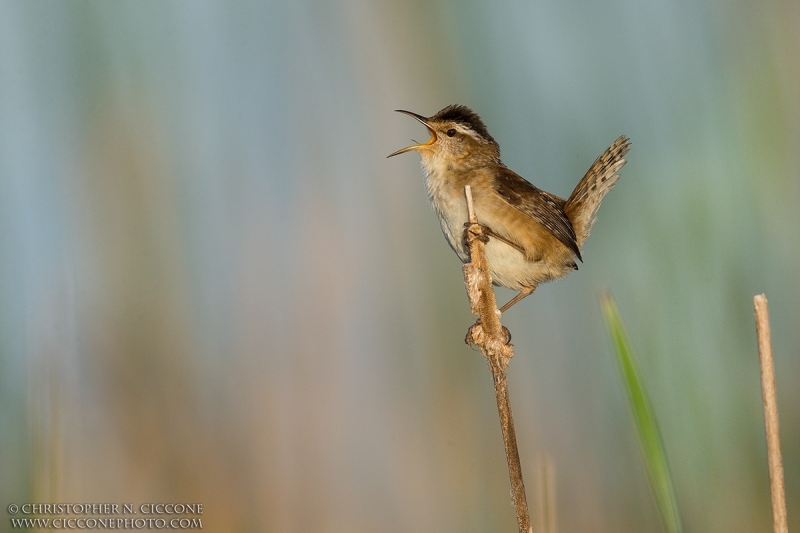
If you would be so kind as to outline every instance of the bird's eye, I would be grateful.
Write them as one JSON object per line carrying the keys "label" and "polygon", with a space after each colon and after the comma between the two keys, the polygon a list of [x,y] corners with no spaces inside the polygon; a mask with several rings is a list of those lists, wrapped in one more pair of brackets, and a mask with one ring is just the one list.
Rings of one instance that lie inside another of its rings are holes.
{"label": "bird's eye", "polygon": [[448,137],[454,137],[456,134],[456,130],[454,129],[449,129],[446,133]]}

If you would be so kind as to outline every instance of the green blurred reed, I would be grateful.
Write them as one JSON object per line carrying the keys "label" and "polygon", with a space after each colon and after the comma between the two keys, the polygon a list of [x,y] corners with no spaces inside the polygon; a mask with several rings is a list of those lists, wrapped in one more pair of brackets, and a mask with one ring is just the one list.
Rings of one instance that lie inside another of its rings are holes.
{"label": "green blurred reed", "polygon": [[616,304],[610,295],[604,294],[602,298],[602,305],[608,329],[616,352],[623,383],[625,387],[639,438],[640,446],[651,489],[662,520],[666,533],[679,533],[683,531],[680,515],[663,443],[654,412],[650,403],[645,386],[641,378],[634,355]]}

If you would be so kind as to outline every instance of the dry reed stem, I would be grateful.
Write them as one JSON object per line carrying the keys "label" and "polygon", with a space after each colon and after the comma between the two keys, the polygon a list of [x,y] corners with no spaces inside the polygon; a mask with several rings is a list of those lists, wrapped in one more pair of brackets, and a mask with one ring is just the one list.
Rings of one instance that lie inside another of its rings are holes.
{"label": "dry reed stem", "polygon": [[779,427],[770,332],[767,301],[765,295],[761,294],[754,297],[754,304],[760,364],[766,435],[774,531],[776,533],[788,533],[788,527],[784,486],[783,470],[780,447]]}
{"label": "dry reed stem", "polygon": [[466,286],[472,313],[478,316],[479,320],[468,330],[466,341],[479,347],[486,359],[493,379],[509,471],[512,498],[516,513],[520,533],[532,533],[513,421],[510,406],[506,379],[508,363],[513,354],[513,349],[509,343],[507,330],[500,324],[500,313],[497,307],[484,247],[484,233],[475,216],[470,186],[466,186],[465,191],[468,208],[470,225],[466,234],[466,241],[470,251],[470,262],[463,266]]}

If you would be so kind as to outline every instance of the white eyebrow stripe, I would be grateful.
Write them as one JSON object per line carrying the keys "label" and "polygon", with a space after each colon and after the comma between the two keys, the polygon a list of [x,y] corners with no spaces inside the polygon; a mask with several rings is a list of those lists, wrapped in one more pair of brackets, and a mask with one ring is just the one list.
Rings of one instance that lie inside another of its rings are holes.
{"label": "white eyebrow stripe", "polygon": [[470,136],[480,143],[486,144],[489,142],[470,128],[466,127],[462,124],[456,123],[455,127],[458,131],[462,133]]}

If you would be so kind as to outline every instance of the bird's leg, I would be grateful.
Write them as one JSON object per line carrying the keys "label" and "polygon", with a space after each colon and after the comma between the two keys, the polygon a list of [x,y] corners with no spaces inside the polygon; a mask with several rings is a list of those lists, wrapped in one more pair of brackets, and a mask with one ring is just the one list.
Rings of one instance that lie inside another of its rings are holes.
{"label": "bird's leg", "polygon": [[[478,239],[485,244],[489,242],[489,236],[491,232],[490,228],[482,224],[474,223],[481,228],[481,233],[480,235],[473,233],[474,237]],[[465,242],[470,242],[468,238],[468,234],[470,233],[470,227],[474,224],[470,222],[466,222],[463,227],[465,227],[463,237]]]}
{"label": "bird's leg", "polygon": [[[493,231],[490,227],[479,223],[483,231],[484,235],[481,239],[484,243],[488,243],[489,237],[495,238],[518,250],[522,253],[525,253],[524,249],[517,244]],[[465,228],[465,232],[469,231],[469,227],[472,223],[468,222],[464,224]]]}
{"label": "bird's leg", "polygon": [[515,304],[527,296],[534,292],[536,285],[524,288],[514,297],[510,301],[504,305],[499,309],[501,313],[506,311]]}

